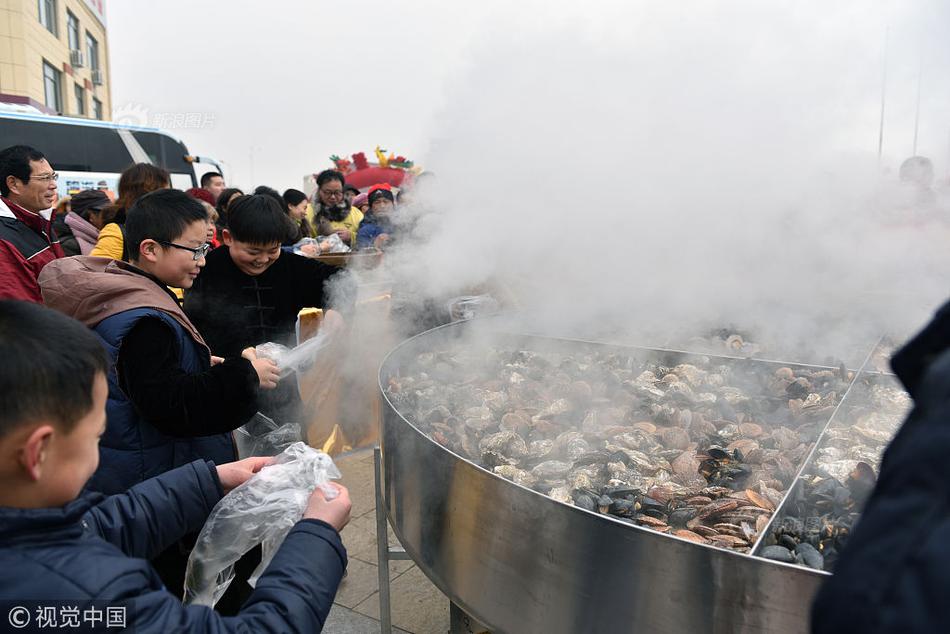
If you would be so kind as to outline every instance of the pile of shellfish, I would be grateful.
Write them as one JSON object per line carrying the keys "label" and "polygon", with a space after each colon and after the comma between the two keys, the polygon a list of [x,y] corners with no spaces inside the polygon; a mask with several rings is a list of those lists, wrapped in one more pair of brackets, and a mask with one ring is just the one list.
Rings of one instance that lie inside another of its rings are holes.
{"label": "pile of shellfish", "polygon": [[837,559],[862,511],[865,503],[875,485],[883,452],[900,427],[911,407],[911,399],[892,376],[874,373],[859,376],[840,412],[826,430],[815,452],[814,460],[804,468],[799,482],[793,489],[780,517],[776,519],[758,554],[769,559],[802,565],[832,572]]}
{"label": "pile of shellfish", "polygon": [[387,386],[387,395],[398,411],[440,445],[494,473],[564,503],[690,541],[748,553],[774,513],[854,376],[847,369],[789,365],[688,354],[592,346],[567,349],[535,349],[524,345],[447,345],[444,349],[418,354]]}

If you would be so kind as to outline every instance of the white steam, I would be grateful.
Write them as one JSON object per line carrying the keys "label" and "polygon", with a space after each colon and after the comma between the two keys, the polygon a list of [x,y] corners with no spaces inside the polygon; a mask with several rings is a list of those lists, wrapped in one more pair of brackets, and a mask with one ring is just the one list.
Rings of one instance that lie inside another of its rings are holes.
{"label": "white steam", "polygon": [[[503,16],[474,43],[466,66],[455,75],[444,110],[433,124],[431,150],[424,165],[436,175],[423,197],[436,214],[422,219],[415,241],[390,255],[387,270],[398,283],[411,280],[432,298],[460,294],[487,282],[512,289],[522,307],[533,311],[533,326],[591,336],[649,334],[664,342],[729,324],[755,330],[764,338],[845,355],[886,333],[905,337],[946,297],[950,212],[939,188],[946,187],[948,141],[950,137],[950,10],[933,3],[831,2],[651,2],[566,9],[549,3]],[[937,166],[937,206],[915,210],[896,179],[896,166],[911,153],[918,70],[924,60],[918,154],[929,155]],[[883,161],[876,155],[886,33],[888,82]]]}

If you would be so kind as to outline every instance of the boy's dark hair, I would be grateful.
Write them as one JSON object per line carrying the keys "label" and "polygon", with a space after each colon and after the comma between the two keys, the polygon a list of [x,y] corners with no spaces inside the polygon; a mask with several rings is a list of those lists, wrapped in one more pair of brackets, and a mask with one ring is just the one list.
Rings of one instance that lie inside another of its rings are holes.
{"label": "boy's dark hair", "polygon": [[253,194],[236,199],[231,205],[228,211],[228,228],[231,235],[235,240],[258,246],[266,246],[284,242],[287,238],[288,232],[288,227],[282,203],[270,195],[262,194]]}
{"label": "boy's dark hair", "polygon": [[253,194],[258,195],[263,195],[268,196],[278,202],[281,207],[285,207],[284,201],[279,192],[275,189],[265,185],[260,185],[253,190]]}
{"label": "boy's dark hair", "polygon": [[0,345],[4,358],[0,368],[0,436],[6,435],[21,424],[49,420],[68,432],[91,410],[94,376],[107,373],[108,359],[105,349],[96,335],[79,322],[38,304],[11,300],[0,301]]}
{"label": "boy's dark hair", "polygon": [[212,179],[216,177],[221,177],[223,180],[223,174],[216,172],[208,172],[203,174],[200,180],[200,186],[203,188],[207,187],[211,182]]}
{"label": "boy's dark hair", "polygon": [[338,180],[345,187],[345,177],[341,172],[332,169],[328,169],[319,173],[316,178],[317,187],[321,187],[325,184],[333,180]]}
{"label": "boy's dark hair", "polygon": [[219,196],[217,201],[216,208],[222,218],[224,217],[228,210],[230,198],[237,194],[243,196],[244,192],[238,188],[228,188],[223,190]]}
{"label": "boy's dark hair", "polygon": [[308,199],[305,193],[299,190],[291,188],[284,191],[282,198],[284,202],[287,206],[295,206]]}
{"label": "boy's dark hair", "polygon": [[137,200],[128,212],[125,224],[125,241],[128,245],[129,261],[137,261],[141,243],[148,238],[160,242],[175,242],[192,223],[199,221],[208,221],[208,214],[201,202],[181,191],[170,189],[161,189],[146,194]]}
{"label": "boy's dark hair", "polygon": [[42,153],[31,147],[23,145],[14,145],[0,151],[0,195],[8,196],[10,192],[7,182],[8,176],[13,176],[25,183],[29,182],[31,171],[30,162],[42,160],[46,158]]}

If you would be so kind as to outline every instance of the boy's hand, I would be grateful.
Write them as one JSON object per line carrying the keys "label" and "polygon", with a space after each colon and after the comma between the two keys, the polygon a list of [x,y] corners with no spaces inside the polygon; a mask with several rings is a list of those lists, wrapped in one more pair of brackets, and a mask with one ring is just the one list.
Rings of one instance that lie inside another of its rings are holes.
{"label": "boy's hand", "polygon": [[220,482],[225,494],[247,481],[252,476],[270,463],[272,458],[264,456],[265,457],[251,457],[238,461],[224,464],[217,466],[217,471]]}
{"label": "boy's hand", "polygon": [[331,482],[328,485],[338,490],[338,496],[332,500],[327,500],[319,487],[315,488],[311,495],[306,509],[302,518],[321,520],[331,525],[339,532],[346,526],[350,517],[351,503],[348,491],[344,486]]}
{"label": "boy's hand", "polygon": [[280,378],[280,373],[276,363],[269,359],[258,358],[255,350],[252,346],[243,350],[241,356],[251,362],[258,376],[261,389],[275,389]]}

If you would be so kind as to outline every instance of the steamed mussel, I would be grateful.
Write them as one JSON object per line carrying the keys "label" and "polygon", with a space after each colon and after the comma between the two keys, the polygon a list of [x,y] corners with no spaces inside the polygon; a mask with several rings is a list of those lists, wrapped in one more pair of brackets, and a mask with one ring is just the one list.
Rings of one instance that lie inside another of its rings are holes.
{"label": "steamed mussel", "polygon": [[748,553],[793,481],[798,470],[853,377],[848,372],[683,354],[658,355],[644,351],[641,357],[604,348],[558,351],[460,345],[422,354],[399,375],[391,379],[386,394],[400,412],[440,444],[464,458],[518,484],[580,508],[697,543]]}
{"label": "steamed mussel", "polygon": [[887,375],[869,374],[856,381],[839,417],[830,424],[816,449],[814,461],[805,467],[783,510],[782,517],[776,519],[758,554],[763,557],[832,572],[841,550],[845,545],[876,482],[877,472],[884,449],[896,433],[910,408],[910,398],[898,385],[893,377]]}

